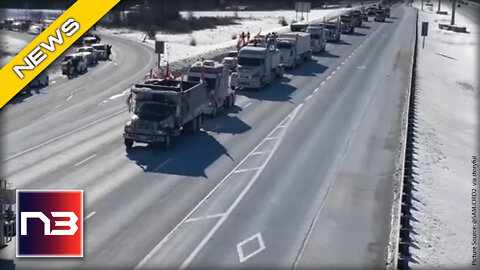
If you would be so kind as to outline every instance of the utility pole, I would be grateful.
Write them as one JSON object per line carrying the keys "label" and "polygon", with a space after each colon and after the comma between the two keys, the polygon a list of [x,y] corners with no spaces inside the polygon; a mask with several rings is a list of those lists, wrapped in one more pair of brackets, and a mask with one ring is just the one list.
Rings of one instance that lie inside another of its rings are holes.
{"label": "utility pole", "polygon": [[422,0],[421,3],[421,9],[423,12],[424,0]]}
{"label": "utility pole", "polygon": [[438,12],[442,11],[441,10],[441,0],[438,0]]}
{"label": "utility pole", "polygon": [[456,0],[452,0],[452,12],[451,21],[451,25],[455,25],[455,12],[456,4]]}

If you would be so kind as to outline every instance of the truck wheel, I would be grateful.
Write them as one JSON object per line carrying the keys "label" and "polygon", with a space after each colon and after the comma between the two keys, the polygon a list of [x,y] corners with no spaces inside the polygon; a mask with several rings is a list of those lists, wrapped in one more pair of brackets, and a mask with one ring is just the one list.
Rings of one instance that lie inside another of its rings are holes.
{"label": "truck wheel", "polygon": [[126,149],[131,149],[133,145],[134,141],[130,139],[125,139],[124,141]]}
{"label": "truck wheel", "polygon": [[163,150],[166,151],[170,149],[171,147],[171,139],[170,135],[166,135],[164,138],[163,146]]}

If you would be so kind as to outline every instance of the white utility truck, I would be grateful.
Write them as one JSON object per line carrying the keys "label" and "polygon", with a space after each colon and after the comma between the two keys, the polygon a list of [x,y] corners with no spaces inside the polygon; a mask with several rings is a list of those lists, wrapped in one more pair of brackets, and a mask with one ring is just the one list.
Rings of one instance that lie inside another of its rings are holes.
{"label": "white utility truck", "polygon": [[277,40],[277,48],[280,50],[281,54],[280,62],[286,66],[293,69],[297,65],[303,61],[307,61],[311,59],[312,53],[310,49],[310,33],[300,32],[291,32],[287,33],[281,34]]}
{"label": "white utility truck", "polygon": [[260,37],[260,41],[253,43],[257,45],[248,45],[239,50],[237,72],[233,72],[231,76],[231,85],[232,89],[241,88],[251,88],[259,90],[265,86],[273,82],[276,77],[280,78],[283,77],[284,69],[283,64],[280,63],[280,52],[276,45],[276,39],[271,37],[270,38]]}
{"label": "white utility truck", "polygon": [[207,90],[209,97],[209,103],[204,114],[208,114],[213,117],[216,116],[217,112],[221,107],[228,108],[235,106],[236,95],[234,90],[230,90],[228,84],[229,76],[229,72],[228,68],[221,64],[212,60],[205,60],[203,61],[197,62],[192,65],[187,73],[188,81],[195,82],[199,82],[203,79],[206,83]]}

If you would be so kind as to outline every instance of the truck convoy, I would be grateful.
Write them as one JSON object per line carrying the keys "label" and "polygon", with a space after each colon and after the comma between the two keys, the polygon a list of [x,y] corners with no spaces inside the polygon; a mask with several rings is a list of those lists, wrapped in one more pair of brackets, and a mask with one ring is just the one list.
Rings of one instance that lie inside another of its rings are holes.
{"label": "truck convoy", "polygon": [[154,80],[148,80],[142,83],[133,86],[130,91],[132,96],[130,100],[133,100],[133,110],[134,114],[124,127],[124,143],[127,150],[132,148],[134,142],[138,142],[151,144],[155,146],[161,145],[164,150],[168,150],[171,146],[171,138],[179,135],[183,132],[193,133],[199,131],[203,122],[203,114],[210,100],[208,95],[206,82],[197,82],[156,79]]}
{"label": "truck convoy", "polygon": [[315,25],[309,25],[306,30],[306,32],[310,34],[310,48],[313,54],[314,53],[319,53],[324,51],[326,46],[325,43],[325,32],[323,26]]}
{"label": "truck convoy", "polygon": [[260,89],[274,81],[275,77],[283,78],[284,68],[280,61],[280,52],[277,47],[275,37],[259,37],[258,42],[252,43],[258,45],[249,45],[242,47],[239,51],[237,72],[233,72],[231,75],[231,89],[244,88],[252,88],[260,90]]}
{"label": "truck convoy", "polygon": [[228,108],[235,106],[236,95],[234,90],[230,90],[228,83],[229,81],[229,71],[227,67],[220,63],[209,60],[205,60],[201,62],[194,63],[189,70],[187,75],[188,81],[195,82],[199,82],[203,79],[206,83],[209,100],[205,113],[213,117],[217,114],[218,111],[221,107]]}
{"label": "truck convoy", "polygon": [[299,64],[303,61],[307,61],[311,59],[312,55],[310,48],[310,34],[302,32],[291,32],[289,33],[285,33],[280,35],[277,40],[277,47],[280,51],[280,62],[285,66],[292,68]]}

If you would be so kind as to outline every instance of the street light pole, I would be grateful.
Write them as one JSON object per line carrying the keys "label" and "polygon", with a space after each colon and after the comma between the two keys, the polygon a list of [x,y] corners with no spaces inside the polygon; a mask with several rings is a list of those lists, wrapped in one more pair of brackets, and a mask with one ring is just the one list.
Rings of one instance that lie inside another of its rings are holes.
{"label": "street light pole", "polygon": [[456,4],[456,0],[452,0],[452,12],[451,21],[451,25],[455,25],[455,12]]}
{"label": "street light pole", "polygon": [[421,3],[421,9],[423,12],[423,6],[424,0],[422,0]]}

